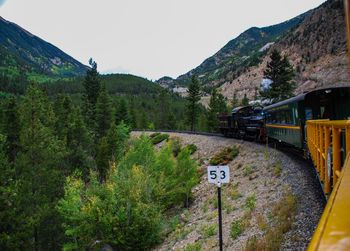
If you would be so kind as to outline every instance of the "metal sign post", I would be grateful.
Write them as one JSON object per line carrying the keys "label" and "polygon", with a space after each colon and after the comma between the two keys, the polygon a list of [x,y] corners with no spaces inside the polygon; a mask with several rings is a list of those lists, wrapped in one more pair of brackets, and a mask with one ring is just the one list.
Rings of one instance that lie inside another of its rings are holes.
{"label": "metal sign post", "polygon": [[218,212],[219,228],[219,243],[220,251],[223,251],[223,247],[222,232],[222,217],[221,200],[221,186],[222,185],[218,184],[218,189],[217,187],[218,193]]}
{"label": "metal sign post", "polygon": [[223,249],[222,228],[222,219],[221,198],[221,184],[224,183],[229,183],[229,167],[227,166],[209,166],[208,169],[208,179],[209,183],[213,183],[217,184],[218,198],[218,206],[219,236],[219,243],[220,251],[224,250]]}

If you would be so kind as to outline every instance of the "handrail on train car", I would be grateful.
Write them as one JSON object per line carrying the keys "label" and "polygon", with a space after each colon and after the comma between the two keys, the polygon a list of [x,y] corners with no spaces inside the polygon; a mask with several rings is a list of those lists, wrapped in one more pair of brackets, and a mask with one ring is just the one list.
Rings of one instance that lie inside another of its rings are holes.
{"label": "handrail on train car", "polygon": [[333,250],[350,250],[350,219],[349,215],[350,201],[350,153],[348,153],[346,160],[338,180],[334,187],[316,230],[308,247],[308,251]]}
{"label": "handrail on train car", "polygon": [[[323,184],[324,193],[327,195],[331,192],[332,188],[336,183],[340,175],[342,159],[341,158],[341,151],[344,151],[346,157],[350,151],[350,120],[309,120],[307,123],[307,143],[310,154],[317,171],[320,179]],[[344,143],[342,149],[341,143],[342,139],[342,135],[344,135]]]}

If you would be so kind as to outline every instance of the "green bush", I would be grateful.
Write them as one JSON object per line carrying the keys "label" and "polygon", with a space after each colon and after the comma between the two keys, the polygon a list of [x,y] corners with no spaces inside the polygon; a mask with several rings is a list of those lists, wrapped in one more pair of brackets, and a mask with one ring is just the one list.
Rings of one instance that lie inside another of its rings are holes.
{"label": "green bush", "polygon": [[167,134],[160,134],[158,135],[157,135],[152,138],[151,139],[151,143],[152,141],[153,145],[155,145],[169,138],[169,135]]}
{"label": "green bush", "polygon": [[235,146],[233,147],[227,147],[223,149],[213,157],[211,158],[209,162],[211,165],[215,165],[226,164],[233,160],[234,158],[238,156],[239,152],[239,148]]}
{"label": "green bush", "polygon": [[244,223],[243,225],[242,220],[236,220],[232,222],[230,226],[230,235],[232,239],[236,239],[237,237],[241,235],[241,234],[244,230]]}
{"label": "green bush", "polygon": [[251,175],[253,172],[254,174],[254,170],[252,166],[250,165],[248,165],[244,168],[243,173],[244,178],[245,177]]}
{"label": "green bush", "polygon": [[179,138],[177,137],[171,137],[170,139],[169,137],[169,141],[168,139],[170,146],[171,144],[172,152],[174,157],[178,157],[177,156],[181,150],[181,142]]}
{"label": "green bush", "polygon": [[[121,250],[149,250],[162,240],[165,225],[163,221],[166,217],[166,210],[172,206],[182,204],[188,206],[193,186],[198,183],[197,164],[190,157],[188,150],[182,150],[176,158],[172,157],[172,151],[170,144],[166,144],[159,152],[155,150],[149,137],[142,136],[136,140],[122,159],[117,164],[116,168],[112,168],[105,181],[101,183],[96,173],[91,173],[88,184],[78,177],[67,177],[64,196],[60,201],[57,209],[63,219],[63,226],[66,239],[64,250],[76,250],[91,249],[91,240],[100,240],[101,245],[107,243]],[[179,220],[175,217],[169,224],[168,230],[177,229]]]}
{"label": "green bush", "polygon": [[201,230],[201,233],[204,238],[208,238],[215,235],[217,231],[216,224],[211,224],[213,225],[204,225]]}
{"label": "green bush", "polygon": [[252,196],[249,196],[246,198],[245,205],[246,208],[251,211],[255,209],[256,205],[256,196],[254,195],[250,195]]}
{"label": "green bush", "polygon": [[191,155],[197,151],[197,146],[195,144],[191,144],[184,147],[186,149],[188,149],[188,150]]}
{"label": "green bush", "polygon": [[201,243],[197,242],[198,243],[189,244],[185,247],[185,251],[200,251],[201,249]]}
{"label": "green bush", "polygon": [[153,138],[161,134],[160,132],[156,132],[151,134],[148,136],[151,138]]}
{"label": "green bush", "polygon": [[236,158],[238,156],[239,152],[239,148],[237,146],[233,146],[232,148],[231,155],[232,159]]}

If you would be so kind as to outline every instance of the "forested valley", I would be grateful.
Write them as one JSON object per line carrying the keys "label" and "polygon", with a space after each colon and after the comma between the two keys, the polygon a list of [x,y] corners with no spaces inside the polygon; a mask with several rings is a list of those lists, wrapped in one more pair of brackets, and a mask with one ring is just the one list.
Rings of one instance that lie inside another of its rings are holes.
{"label": "forested valley", "polygon": [[[97,70],[97,64],[91,60],[91,67],[84,78],[37,84],[17,79],[2,78],[0,106],[0,241],[0,250],[99,250],[107,244],[117,250],[142,250],[149,249],[162,241],[165,236],[175,228],[179,213],[191,203],[191,189],[199,180],[198,164],[189,157],[193,152],[190,148],[184,147],[175,139],[169,139],[159,151],[154,148],[154,140],[150,137],[130,138],[130,130],[135,129],[173,129],[186,130],[190,127],[185,116],[189,101],[170,93],[149,81],[130,75],[100,75]],[[204,108],[195,103],[196,130],[207,130],[208,126],[207,120],[208,114]]]}

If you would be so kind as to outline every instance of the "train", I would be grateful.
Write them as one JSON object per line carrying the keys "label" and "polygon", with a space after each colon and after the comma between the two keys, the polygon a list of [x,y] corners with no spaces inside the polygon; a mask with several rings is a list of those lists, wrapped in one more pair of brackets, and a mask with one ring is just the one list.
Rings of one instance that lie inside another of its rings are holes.
{"label": "train", "polygon": [[304,152],[305,157],[309,156],[309,151],[307,145],[307,134],[306,125],[308,120],[341,120],[350,118],[350,86],[332,87],[313,90],[265,107],[257,106],[249,106],[237,107],[233,109],[231,115],[223,115],[219,116],[219,126],[218,131],[225,136],[246,139],[252,139],[261,142],[272,141],[292,147]]}

